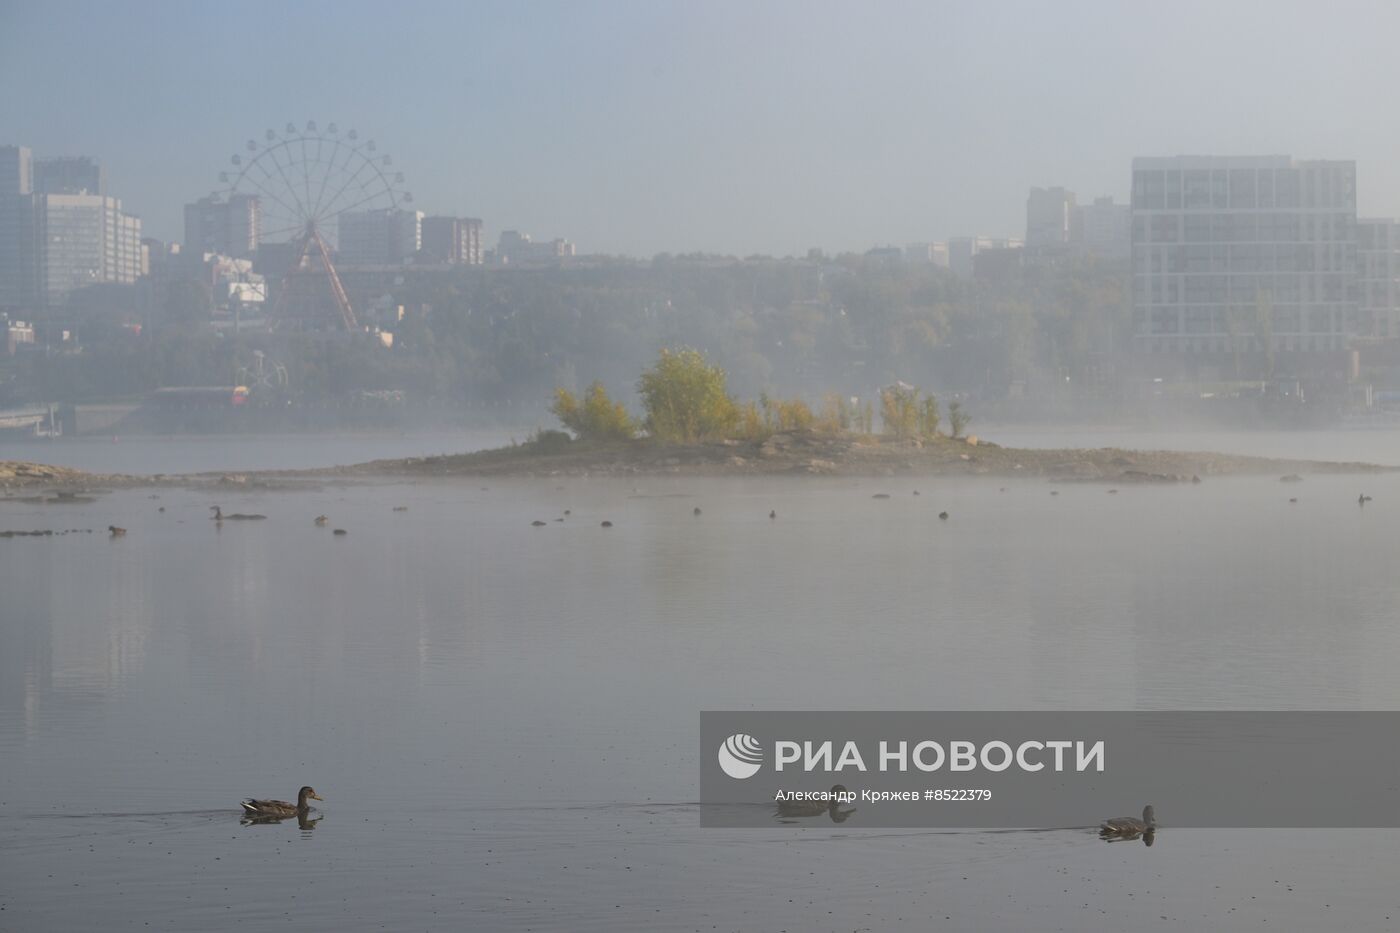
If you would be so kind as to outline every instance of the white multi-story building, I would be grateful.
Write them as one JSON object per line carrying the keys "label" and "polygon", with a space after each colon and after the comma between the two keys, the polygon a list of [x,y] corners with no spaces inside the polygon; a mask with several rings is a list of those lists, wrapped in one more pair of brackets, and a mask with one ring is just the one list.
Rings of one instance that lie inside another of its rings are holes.
{"label": "white multi-story building", "polygon": [[25,146],[0,146],[0,308],[35,308],[61,306],[72,292],[88,286],[107,283],[133,284],[144,272],[140,219],[124,212],[120,200],[106,195],[106,173],[100,163],[89,157],[34,158]]}
{"label": "white multi-story building", "polygon": [[1286,156],[1237,157],[1183,156],[1133,160],[1131,256],[1137,348],[1149,352],[1222,353],[1261,349],[1288,351],[1324,351],[1346,349],[1349,329],[1356,316],[1355,280],[1357,265],[1356,170],[1354,161],[1295,161]]}
{"label": "white multi-story building", "polygon": [[381,210],[343,213],[338,219],[337,250],[339,262],[350,265],[397,265],[413,260],[421,249],[423,212],[390,208]]}
{"label": "white multi-story building", "polygon": [[46,306],[60,306],[73,291],[99,283],[134,283],[142,273],[141,220],[124,212],[118,199],[90,194],[49,194],[33,196],[34,223],[38,234],[37,262],[39,301]]}
{"label": "white multi-story building", "polygon": [[1358,335],[1381,338],[1400,338],[1400,221],[1393,219],[1359,219],[1358,225],[1358,314],[1355,330]]}
{"label": "white multi-story building", "polygon": [[506,230],[500,235],[496,251],[496,259],[498,263],[515,265],[528,264],[550,264],[575,255],[575,245],[566,239],[558,238],[548,241],[536,241],[528,234],[513,230]]}

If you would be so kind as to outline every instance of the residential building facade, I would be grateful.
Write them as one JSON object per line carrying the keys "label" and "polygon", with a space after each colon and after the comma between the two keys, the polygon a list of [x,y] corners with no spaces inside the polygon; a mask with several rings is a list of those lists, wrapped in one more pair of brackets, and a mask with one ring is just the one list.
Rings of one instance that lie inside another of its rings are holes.
{"label": "residential building facade", "polygon": [[482,265],[484,260],[481,237],[482,223],[481,219],[444,216],[433,216],[422,219],[421,248],[423,258],[429,262],[459,265]]}
{"label": "residential building facade", "polygon": [[496,259],[499,263],[512,265],[531,264],[549,264],[575,255],[575,245],[562,237],[547,241],[534,241],[529,234],[511,230],[501,232],[496,251]]}
{"label": "residential building facade", "polygon": [[61,305],[72,292],[86,286],[103,283],[133,284],[142,273],[141,220],[123,212],[119,199],[90,194],[48,194],[34,196],[35,222],[38,233],[38,283],[40,304],[51,307]]}
{"label": "residential building facade", "polygon": [[422,246],[422,212],[390,208],[381,210],[343,213],[338,219],[337,244],[338,262],[353,265],[394,265],[414,260]]}

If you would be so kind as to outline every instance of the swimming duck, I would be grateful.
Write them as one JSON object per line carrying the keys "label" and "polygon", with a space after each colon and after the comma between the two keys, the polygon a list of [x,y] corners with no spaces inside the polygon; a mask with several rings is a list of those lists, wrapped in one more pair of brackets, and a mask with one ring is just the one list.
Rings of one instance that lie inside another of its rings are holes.
{"label": "swimming duck", "polygon": [[123,536],[127,533],[127,529],[111,525],[107,527],[112,538]]}
{"label": "swimming duck", "polygon": [[1361,494],[1358,498],[1358,505],[1364,506],[1366,502],[1372,501],[1372,497],[1365,494]]}
{"label": "swimming duck", "polygon": [[246,818],[286,818],[304,816],[310,809],[307,799],[324,800],[309,786],[303,786],[299,791],[296,804],[278,800],[249,798],[241,802]]}
{"label": "swimming duck", "polygon": [[1106,837],[1133,838],[1149,832],[1155,831],[1156,827],[1154,809],[1149,805],[1144,808],[1141,821],[1134,817],[1122,817],[1112,818],[1103,822],[1100,828],[1100,835]]}
{"label": "swimming duck", "polygon": [[319,527],[324,527],[328,522],[328,516],[323,514],[315,517],[314,520],[314,524]]}
{"label": "swimming duck", "polygon": [[216,513],[211,517],[217,522],[221,522],[225,520],[264,520],[267,516],[260,514],[236,513],[226,515],[222,513],[221,507],[216,505],[210,508]]}
{"label": "swimming duck", "polygon": [[533,527],[544,527],[547,523],[543,521],[539,520],[535,520],[531,523]]}
{"label": "swimming duck", "polygon": [[613,527],[613,523],[609,520],[605,520],[601,522],[601,527],[605,528],[609,528]]}
{"label": "swimming duck", "polygon": [[946,510],[939,513],[938,518],[941,520],[946,520],[949,518],[949,514]]}
{"label": "swimming duck", "polygon": [[843,785],[838,784],[831,787],[829,800],[809,800],[779,801],[777,807],[778,815],[782,817],[808,817],[819,816],[839,812],[839,804],[838,795],[843,795],[848,792]]}

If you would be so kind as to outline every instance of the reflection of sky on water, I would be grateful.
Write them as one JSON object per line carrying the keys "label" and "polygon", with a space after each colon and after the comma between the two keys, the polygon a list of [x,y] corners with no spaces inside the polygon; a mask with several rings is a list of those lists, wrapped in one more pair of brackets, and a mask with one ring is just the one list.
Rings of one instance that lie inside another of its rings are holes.
{"label": "reflection of sky on water", "polygon": [[[705,708],[1018,708],[1400,707],[1398,584],[1391,570],[1391,508],[1400,509],[1400,476],[1366,479],[1374,504],[1356,508],[1356,478],[1315,477],[1285,490],[1273,476],[1177,487],[1064,486],[1051,498],[1048,483],[881,480],[534,479],[328,488],[298,493],[123,491],[62,509],[0,502],[0,528],[127,526],[129,535],[0,539],[0,794],[11,845],[28,854],[20,888],[44,897],[55,858],[29,814],[206,811],[250,795],[286,797],[309,781],[328,798],[314,846],[361,845],[378,877],[411,886],[412,844],[452,865],[493,848],[471,889],[491,898],[484,880],[523,897],[536,873],[563,872],[553,903],[599,910],[601,889],[628,890],[629,880],[608,873],[602,889],[574,882],[580,847],[637,863],[672,844],[650,901],[696,911],[679,878],[724,882],[717,841],[668,809],[695,800],[697,711]],[[961,860],[986,858],[983,880],[1067,848],[1100,878],[1111,871],[1075,843],[962,841],[938,843]],[[118,820],[95,831],[115,838],[80,859],[94,899],[130,870],[132,828]],[[739,875],[797,884],[778,855],[795,837],[743,836]],[[313,860],[286,865],[321,886],[324,925],[364,876],[323,879]],[[218,833],[183,825],[168,841],[190,866],[221,851]],[[871,839],[827,867],[880,873],[882,843]],[[1192,847],[1162,833],[1153,848],[1104,847],[1157,858]],[[896,852],[953,873],[961,869],[905,839]],[[270,518],[266,522],[213,524],[209,504]],[[220,866],[250,880],[267,869],[223,851]],[[1275,857],[1287,873],[1310,851],[1294,841]],[[412,821],[376,817],[384,801],[402,801]],[[310,522],[320,512],[351,534],[337,539]],[[1367,873],[1345,850],[1327,849],[1332,863]],[[905,894],[923,882],[895,872]]]}

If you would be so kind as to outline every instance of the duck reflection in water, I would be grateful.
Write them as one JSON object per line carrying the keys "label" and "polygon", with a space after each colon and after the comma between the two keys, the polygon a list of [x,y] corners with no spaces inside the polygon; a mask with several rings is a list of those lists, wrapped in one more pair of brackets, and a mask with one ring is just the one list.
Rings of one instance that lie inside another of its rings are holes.
{"label": "duck reflection in water", "polygon": [[[276,825],[287,821],[290,817],[266,816],[245,816],[240,821],[242,826],[261,825]],[[315,830],[316,826],[324,817],[320,815],[312,816],[306,813],[297,813],[295,819],[300,830],[305,831]]]}
{"label": "duck reflection in water", "polygon": [[784,800],[777,803],[777,817],[781,822],[790,822],[795,819],[828,816],[833,823],[844,823],[857,809],[853,807],[842,809],[840,798],[849,792],[843,785],[837,784],[831,788],[828,800]]}

